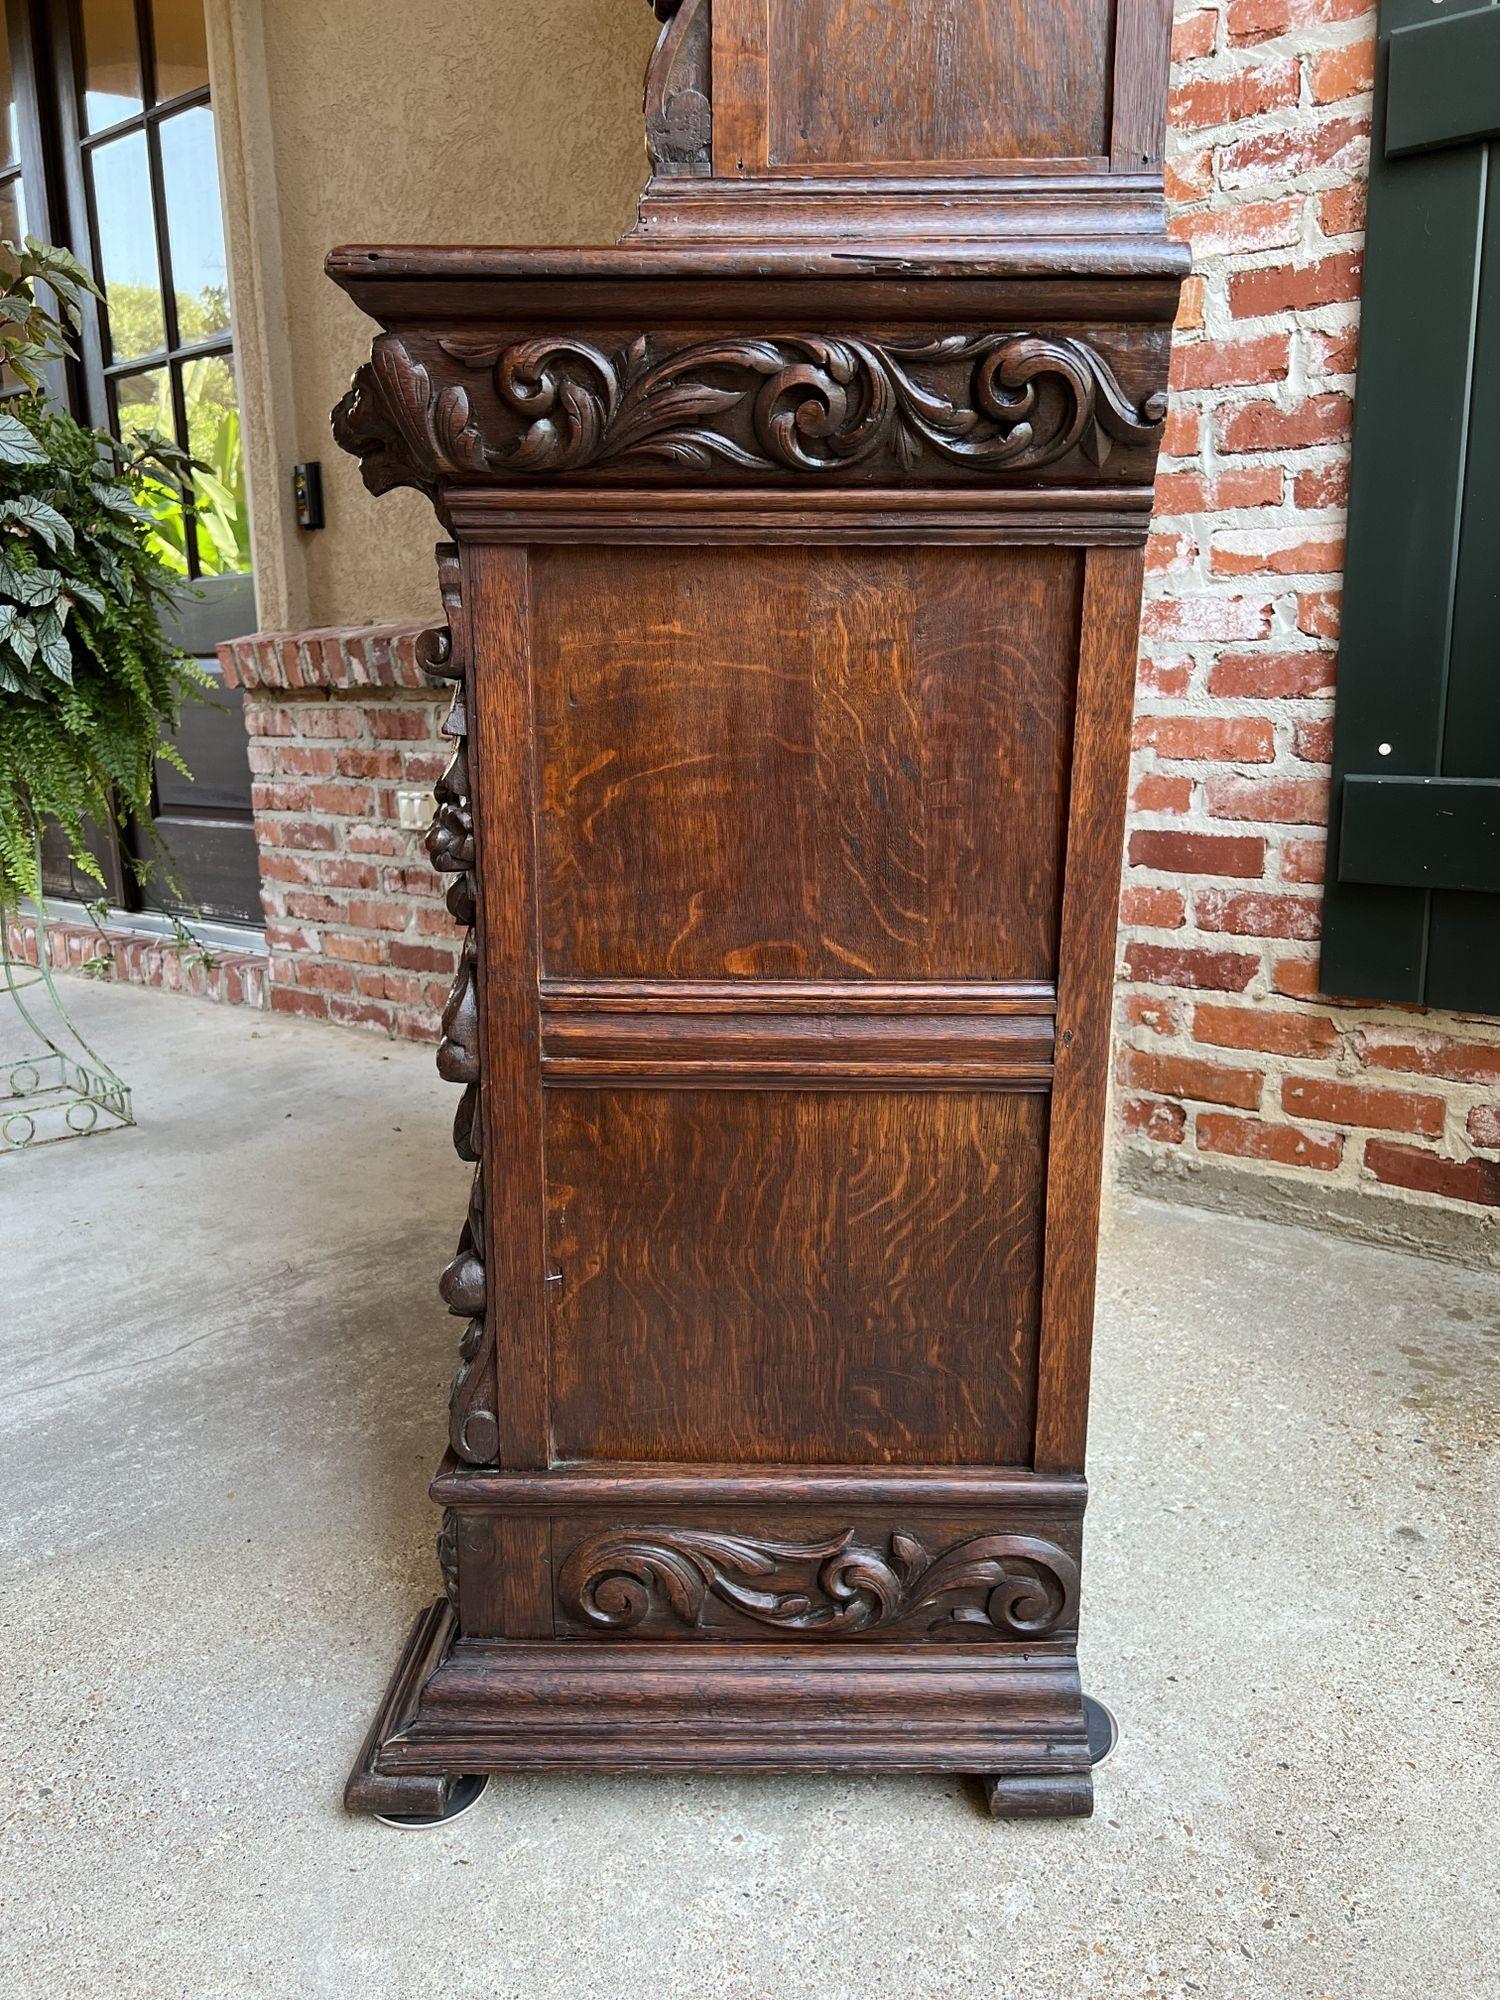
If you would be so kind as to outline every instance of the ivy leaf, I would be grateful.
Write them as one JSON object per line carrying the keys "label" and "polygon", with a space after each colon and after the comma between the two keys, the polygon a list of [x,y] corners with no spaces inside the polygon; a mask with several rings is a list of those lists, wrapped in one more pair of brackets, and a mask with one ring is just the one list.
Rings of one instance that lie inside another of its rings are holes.
{"label": "ivy leaf", "polygon": [[30,621],[19,619],[9,634],[9,643],[23,666],[29,666],[37,656],[38,640],[36,629]]}
{"label": "ivy leaf", "polygon": [[135,505],[129,489],[117,482],[91,480],[89,492],[99,505],[110,511],[125,512]]}
{"label": "ivy leaf", "polygon": [[26,425],[10,412],[0,410],[0,464],[16,466],[21,465],[41,465],[47,462],[46,454]]}
{"label": "ivy leaf", "polygon": [[101,296],[96,285],[85,268],[71,253],[61,246],[46,244],[28,233],[24,240],[25,256],[22,261],[31,265],[37,274],[51,280],[61,277],[97,296]]}
{"label": "ivy leaf", "polygon": [[109,549],[101,546],[96,551],[99,572],[110,589],[126,604],[134,602],[135,586],[132,575]]}
{"label": "ivy leaf", "polygon": [[18,603],[30,607],[46,606],[55,602],[62,588],[63,578],[58,571],[46,568],[25,570],[0,558],[0,591]]}
{"label": "ivy leaf", "polygon": [[110,513],[120,518],[154,524],[155,516],[137,504],[128,488],[117,484],[103,484],[91,482],[90,491],[100,506]]}
{"label": "ivy leaf", "polygon": [[0,503],[0,523],[12,521],[40,537],[54,555],[62,548],[71,554],[76,546],[73,526],[54,508],[44,501],[33,496],[24,497]]}
{"label": "ivy leaf", "polygon": [[82,603],[101,615],[106,610],[106,602],[102,594],[91,586],[72,576],[67,579],[63,600],[65,606],[69,601]]}
{"label": "ivy leaf", "polygon": [[41,664],[57,679],[71,686],[73,679],[72,654],[61,620],[55,611],[49,611],[38,621],[36,629]]}

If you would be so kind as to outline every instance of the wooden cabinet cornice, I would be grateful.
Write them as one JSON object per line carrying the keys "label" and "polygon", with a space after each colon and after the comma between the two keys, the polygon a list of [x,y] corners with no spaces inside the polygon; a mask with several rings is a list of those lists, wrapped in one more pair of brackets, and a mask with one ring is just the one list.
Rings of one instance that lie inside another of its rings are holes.
{"label": "wooden cabinet cornice", "polygon": [[663,26],[645,91],[653,176],[631,235],[609,251],[350,246],[328,270],[382,328],[334,423],[375,494],[404,483],[428,494],[452,539],[438,554],[449,624],[428,666],[453,685],[453,755],[428,847],[468,936],[438,1062],[463,1093],[454,1133],[475,1188],[441,1295],[463,1326],[446,1456],[434,1484],[445,1595],[418,1619],[347,1790],[355,1809],[440,1813],[459,1774],[535,1768],[957,1770],[983,1777],[996,1813],[1087,1813],[1093,1793],[1076,1651],[1089,1361],[1118,869],[1143,556],[1184,252],[1166,238],[1159,171],[1170,11],[1163,0],[657,0]]}

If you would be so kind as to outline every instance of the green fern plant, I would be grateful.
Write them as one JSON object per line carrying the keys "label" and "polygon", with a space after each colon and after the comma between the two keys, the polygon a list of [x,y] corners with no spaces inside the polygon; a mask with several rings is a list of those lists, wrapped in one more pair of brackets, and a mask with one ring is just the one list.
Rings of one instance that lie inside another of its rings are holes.
{"label": "green fern plant", "polygon": [[[201,669],[164,639],[159,618],[175,598],[174,574],[152,546],[156,521],[146,499],[164,480],[180,488],[190,469],[186,455],[158,438],[133,439],[129,446],[80,424],[45,400],[41,370],[49,359],[71,352],[70,331],[91,281],[69,254],[26,237],[24,245],[0,244],[0,364],[20,390],[0,404],[0,911],[40,894],[37,857],[41,826],[55,820],[79,869],[103,883],[85,839],[85,823],[134,816],[149,829],[155,759],[183,768],[171,740],[184,703],[209,684]],[[37,285],[48,287],[59,303],[56,315],[38,301]],[[175,872],[158,842],[158,861],[170,880]]]}

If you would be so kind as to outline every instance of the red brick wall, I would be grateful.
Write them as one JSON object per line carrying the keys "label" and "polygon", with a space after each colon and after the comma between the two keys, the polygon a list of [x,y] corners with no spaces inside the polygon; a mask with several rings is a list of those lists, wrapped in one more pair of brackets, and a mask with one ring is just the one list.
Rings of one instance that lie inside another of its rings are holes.
{"label": "red brick wall", "polygon": [[[75,921],[60,917],[50,905],[45,932],[48,962],[53,970],[106,978],[118,983],[184,992],[215,1002],[260,1008],[266,1005],[266,964],[255,953],[217,949],[148,934],[122,925]],[[12,958],[17,964],[39,965],[39,928],[33,916],[12,914],[6,922],[6,944]]]}
{"label": "red brick wall", "polygon": [[1232,0],[1178,8],[1167,182],[1176,231],[1195,248],[1173,367],[1173,396],[1150,549],[1122,915],[1116,1115],[1127,1171],[1155,1164],[1209,1183],[1227,1170],[1245,1176],[1479,1213],[1500,1206],[1500,1029],[1495,1022],[1325,1001],[1315,991],[1369,127],[1374,15],[1366,0]]}
{"label": "red brick wall", "polygon": [[430,789],[452,754],[439,733],[449,698],[429,685],[417,664],[415,646],[422,627],[399,627],[256,635],[219,649],[227,680],[244,689],[268,944],[270,1007],[274,1010],[432,1041],[457,963],[458,934],[423,846],[423,833],[399,826],[396,793],[402,787]]}

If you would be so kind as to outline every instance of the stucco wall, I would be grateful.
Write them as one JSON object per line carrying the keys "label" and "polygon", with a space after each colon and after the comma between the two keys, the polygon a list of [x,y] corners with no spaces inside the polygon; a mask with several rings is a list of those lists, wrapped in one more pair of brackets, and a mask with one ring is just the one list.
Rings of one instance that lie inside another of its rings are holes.
{"label": "stucco wall", "polygon": [[[209,0],[208,10],[250,465],[261,627],[270,629],[423,619],[438,612],[431,554],[437,526],[425,500],[404,492],[373,502],[329,436],[328,414],[369,345],[371,326],[322,274],[324,254],[340,241],[609,243],[629,225],[645,174],[640,105],[642,72],[657,29],[647,0]],[[290,467],[301,457],[322,461],[328,527],[309,534],[290,521]]]}

